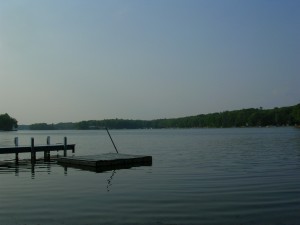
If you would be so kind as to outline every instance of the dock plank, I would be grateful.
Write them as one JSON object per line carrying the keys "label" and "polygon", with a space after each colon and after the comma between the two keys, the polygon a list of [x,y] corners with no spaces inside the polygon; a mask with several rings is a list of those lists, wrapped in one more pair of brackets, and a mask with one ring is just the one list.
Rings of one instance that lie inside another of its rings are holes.
{"label": "dock plank", "polygon": [[[31,151],[31,146],[17,146],[13,147],[0,147],[0,154],[4,154],[19,153],[30,153]],[[38,145],[34,146],[34,150],[35,152],[50,151],[64,150],[64,146],[65,147],[63,144],[56,144],[52,145]],[[66,145],[66,149],[74,151],[75,147],[75,144],[70,144]]]}

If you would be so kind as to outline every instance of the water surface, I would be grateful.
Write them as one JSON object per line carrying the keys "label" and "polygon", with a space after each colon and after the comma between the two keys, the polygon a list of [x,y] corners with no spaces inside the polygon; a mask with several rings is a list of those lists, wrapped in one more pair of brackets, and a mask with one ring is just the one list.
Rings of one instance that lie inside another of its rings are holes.
{"label": "water surface", "polygon": [[[13,164],[14,155],[0,155],[0,160],[9,164],[0,168],[0,224],[157,224],[161,225],[168,224],[300,224],[300,130],[292,128],[244,128],[242,129],[200,129],[146,130],[112,130],[111,133],[120,153],[153,155],[153,165],[97,173],[70,167],[66,168],[56,164],[54,159],[51,163],[45,163],[41,160],[35,165],[31,165],[28,154],[20,154],[21,163],[18,167]],[[76,144],[76,155],[89,155],[115,151],[105,131],[18,131],[18,132],[0,132],[0,146],[13,146],[13,138],[18,135],[20,144],[30,144],[30,138],[34,136],[36,144],[45,144],[47,136],[51,136],[51,143],[62,143],[64,135],[68,137],[68,142]],[[37,157],[43,157],[41,152]]]}

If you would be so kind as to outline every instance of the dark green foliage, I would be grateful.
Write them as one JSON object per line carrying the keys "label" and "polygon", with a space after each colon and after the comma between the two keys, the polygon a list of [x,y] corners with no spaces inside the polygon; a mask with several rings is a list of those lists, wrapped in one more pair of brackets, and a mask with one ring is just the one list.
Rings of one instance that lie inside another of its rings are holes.
{"label": "dark green foliage", "polygon": [[76,128],[79,129],[102,129],[106,127],[110,128],[111,129],[132,129],[147,128],[148,126],[149,121],[137,120],[132,120],[114,119],[110,119],[108,120],[98,120],[82,121],[76,124]]}
{"label": "dark green foliage", "polygon": [[294,118],[295,121],[294,122],[299,125],[300,125],[300,104],[299,104],[295,106],[294,106],[292,110],[291,117]]}
{"label": "dark green foliage", "polygon": [[1,114],[0,117],[0,130],[9,131],[10,131],[18,127],[17,120],[11,117],[6,113],[5,114]]}
{"label": "dark green foliage", "polygon": [[54,124],[38,123],[30,125],[30,130],[54,130],[56,129],[54,125]]}
{"label": "dark green foliage", "polygon": [[44,123],[31,125],[29,129],[81,129],[85,130],[90,129],[102,129],[106,127],[110,129],[138,129],[161,128],[203,128],[207,127],[211,128],[232,127],[248,127],[271,126],[283,126],[300,124],[300,104],[294,106],[270,109],[254,108],[230,111],[226,111],[218,113],[205,114],[180,118],[166,119],[160,119],[148,121],[142,120],[126,120],[120,119],[98,120],[83,121],[76,123],[62,123],[49,125]]}
{"label": "dark green foliage", "polygon": [[62,130],[72,130],[76,129],[76,124],[69,122],[67,123],[59,123],[54,125],[55,129]]}

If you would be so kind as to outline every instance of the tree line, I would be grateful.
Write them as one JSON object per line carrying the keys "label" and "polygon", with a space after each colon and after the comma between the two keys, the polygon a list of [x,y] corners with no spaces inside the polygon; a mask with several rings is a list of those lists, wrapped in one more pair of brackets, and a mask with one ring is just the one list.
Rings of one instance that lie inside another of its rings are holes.
{"label": "tree line", "polygon": [[10,131],[16,129],[18,127],[18,123],[16,119],[11,117],[6,113],[5,114],[1,114],[0,117],[0,130],[5,131]]}
{"label": "tree line", "polygon": [[218,128],[241,127],[254,127],[277,126],[289,126],[300,125],[300,103],[299,105],[271,109],[255,108],[251,108],[238,110],[219,112],[220,113],[203,114],[192,116],[178,118],[168,119],[144,120],[131,120],[117,119],[95,120],[83,121],[75,123],[63,123],[53,124],[39,123],[30,125],[29,128],[33,130],[78,129],[82,130],[95,129],[102,129],[105,127],[112,129],[128,129],[173,128]]}

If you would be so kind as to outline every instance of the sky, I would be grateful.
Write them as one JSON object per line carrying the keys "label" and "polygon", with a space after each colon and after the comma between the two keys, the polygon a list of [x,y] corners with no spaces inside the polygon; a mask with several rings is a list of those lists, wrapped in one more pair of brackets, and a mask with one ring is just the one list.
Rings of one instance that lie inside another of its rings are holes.
{"label": "sky", "polygon": [[8,1],[0,0],[0,114],[7,113],[18,120],[19,124],[71,122],[78,122],[83,120],[122,119],[140,119],[147,120],[163,118],[173,118],[247,108],[271,108],[300,104],[300,0],[253,0],[249,1],[233,0],[71,0],[12,0]]}

